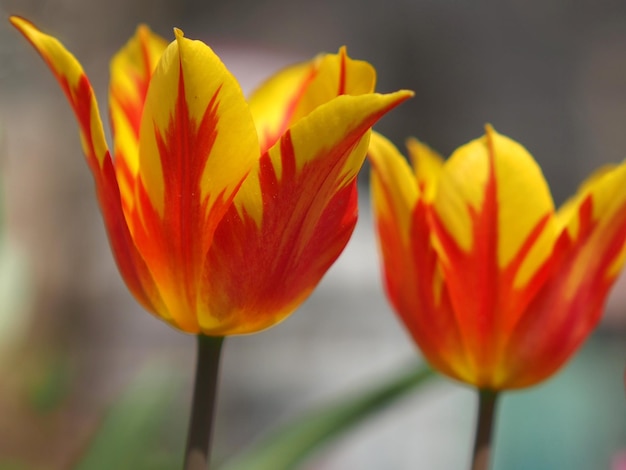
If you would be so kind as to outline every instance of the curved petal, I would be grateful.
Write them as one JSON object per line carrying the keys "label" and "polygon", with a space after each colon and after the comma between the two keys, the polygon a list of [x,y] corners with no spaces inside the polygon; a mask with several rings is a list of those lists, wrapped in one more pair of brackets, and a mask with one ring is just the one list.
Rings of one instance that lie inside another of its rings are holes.
{"label": "curved petal", "polygon": [[137,183],[136,210],[133,215],[133,236],[155,279],[166,307],[160,314],[183,331],[198,333],[197,304],[201,281],[203,261],[213,238],[215,228],[225,213],[241,183],[258,157],[258,141],[252,118],[238,83],[210,48],[201,42],[184,38],[181,31],[175,30],[176,40],[166,49],[151,79],[141,124],[139,178]]}
{"label": "curved petal", "polygon": [[271,77],[252,93],[248,100],[258,134],[261,152],[262,154],[273,145],[287,129],[300,99],[315,76],[315,63],[307,62],[288,67],[277,74]]}
{"label": "curved petal", "polygon": [[583,182],[577,190],[575,195],[571,197],[560,206],[555,214],[556,221],[559,233],[566,227],[572,237],[576,238],[578,231],[578,223],[579,219],[576,213],[583,199],[587,196],[590,189],[594,185],[602,178],[609,173],[616,169],[616,165],[608,164],[597,169],[589,176]]}
{"label": "curved petal", "polygon": [[554,255],[558,258],[550,277],[529,307],[527,313],[515,330],[509,345],[509,367],[515,380],[508,384],[511,388],[528,386],[543,380],[560,367],[583,342],[599,321],[609,290],[623,267],[626,255],[626,164],[611,170],[605,169],[589,178],[573,201],[571,211],[573,215],[559,241]]}
{"label": "curved petal", "polygon": [[[409,91],[385,95],[341,96],[317,109],[294,125],[268,153],[264,154],[256,171],[251,174],[237,196],[236,202],[219,226],[206,262],[204,299],[206,308],[201,319],[202,330],[206,334],[216,335],[249,333],[266,328],[280,321],[294,310],[310,293],[347,243],[356,222],[357,205],[355,179],[366,153],[370,127],[384,114],[412,95]],[[257,184],[247,184],[252,177]]]}
{"label": "curved petal", "polygon": [[55,38],[41,32],[29,21],[17,16],[11,16],[10,21],[24,36],[33,46],[41,56],[59,83],[69,102],[76,116],[79,127],[82,147],[90,167],[95,171],[100,171],[109,155],[96,98],[90,83],[80,64],[72,54]]}
{"label": "curved petal", "polygon": [[329,54],[321,55],[309,62],[289,67],[270,78],[253,93],[249,99],[250,107],[258,131],[262,154],[274,145],[291,125],[321,105],[342,94],[356,95],[374,92],[376,75],[374,68],[367,62],[350,59],[345,48],[341,48],[338,54]]}
{"label": "curved petal", "polygon": [[141,256],[137,251],[129,231],[123,212],[117,180],[106,142],[97,104],[93,90],[80,64],[64,47],[58,40],[41,32],[27,20],[17,17],[11,17],[10,21],[31,43],[40,54],[58,80],[74,111],[79,125],[83,150],[95,181],[97,193],[111,246],[119,269],[129,289],[143,306],[150,311],[154,312],[159,309],[160,299],[150,275]]}
{"label": "curved petal", "polygon": [[443,373],[461,380],[472,378],[472,371],[468,367],[463,343],[438,262],[437,255],[431,244],[431,229],[428,223],[428,210],[413,173],[406,161],[392,144],[381,136],[373,133],[369,153],[372,165],[371,182],[372,205],[374,212],[387,294],[394,308],[410,333],[430,363]]}
{"label": "curved petal", "polygon": [[376,84],[376,71],[368,62],[352,59],[348,56],[346,48],[342,47],[337,54],[326,54],[316,59],[316,72],[315,77],[310,83],[299,101],[291,120],[291,125],[306,116],[315,109],[334,98],[344,94],[356,96],[373,92]]}
{"label": "curved petal", "polygon": [[551,260],[550,255],[556,239],[553,217],[554,208],[547,184],[537,164],[522,146],[487,127],[485,136],[458,149],[447,162],[440,178],[434,202],[433,218],[437,241],[447,284],[467,350],[478,374],[472,382],[477,386],[489,388],[500,382],[507,366],[501,363],[501,351],[511,331],[518,322],[526,307],[546,278]]}
{"label": "curved petal", "polygon": [[411,169],[394,145],[382,135],[372,131],[368,153],[372,166],[371,180],[372,188],[372,203],[374,212],[378,219],[388,220],[396,228],[397,237],[401,242],[399,247],[407,247],[409,243],[409,237],[411,232],[412,214],[419,198],[423,196]]}
{"label": "curved petal", "polygon": [[137,29],[135,34],[114,57],[111,62],[111,79],[109,89],[109,108],[112,132],[114,139],[114,163],[125,212],[129,213],[133,208],[134,203],[135,185],[139,164],[139,136],[141,119],[149,83],[153,72],[168,43],[163,38],[151,32],[147,26],[141,24]]}
{"label": "curved petal", "polygon": [[427,201],[432,201],[434,197],[441,172],[444,164],[444,160],[439,154],[423,143],[413,138],[408,138],[406,144],[418,184]]}

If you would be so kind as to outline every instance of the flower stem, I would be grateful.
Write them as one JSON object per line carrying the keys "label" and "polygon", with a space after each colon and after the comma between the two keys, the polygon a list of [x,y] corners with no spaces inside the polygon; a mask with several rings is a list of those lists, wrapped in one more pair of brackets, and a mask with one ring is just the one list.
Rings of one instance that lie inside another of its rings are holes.
{"label": "flower stem", "polygon": [[479,403],[477,424],[473,454],[472,465],[471,470],[488,470],[490,466],[492,434],[498,393],[490,390],[479,390]]}
{"label": "flower stem", "polygon": [[197,338],[197,358],[195,378],[190,421],[183,470],[205,470],[209,468],[211,440],[214,417],[214,407],[216,399],[216,392],[221,348],[223,341],[223,337],[211,337],[200,334]]}

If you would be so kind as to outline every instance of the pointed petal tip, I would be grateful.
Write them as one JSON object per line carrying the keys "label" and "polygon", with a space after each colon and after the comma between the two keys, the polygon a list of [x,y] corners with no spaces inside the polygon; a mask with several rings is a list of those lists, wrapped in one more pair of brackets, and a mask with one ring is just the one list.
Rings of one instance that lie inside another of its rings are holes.
{"label": "pointed petal tip", "polygon": [[15,26],[20,23],[23,22],[28,21],[26,20],[20,16],[16,15],[10,15],[8,19],[9,19],[9,22]]}
{"label": "pointed petal tip", "polygon": [[149,26],[144,23],[141,23],[137,25],[136,30],[136,35],[142,38],[145,38],[149,36],[151,32],[151,28]]}
{"label": "pointed petal tip", "polygon": [[401,89],[401,90],[391,93],[387,96],[394,97],[398,105],[409,99],[415,96],[415,92],[411,90]]}
{"label": "pointed petal tip", "polygon": [[176,27],[173,28],[173,29],[176,41],[177,40],[184,38],[184,32],[180,29]]}
{"label": "pointed petal tip", "polygon": [[409,149],[413,148],[418,149],[423,147],[427,147],[430,148],[426,143],[419,139],[413,136],[410,136],[405,139],[404,143],[406,148]]}
{"label": "pointed petal tip", "polygon": [[20,16],[16,15],[12,15],[9,17],[9,21],[14,27],[23,32],[25,29],[32,28],[36,28],[33,23],[26,19]]}

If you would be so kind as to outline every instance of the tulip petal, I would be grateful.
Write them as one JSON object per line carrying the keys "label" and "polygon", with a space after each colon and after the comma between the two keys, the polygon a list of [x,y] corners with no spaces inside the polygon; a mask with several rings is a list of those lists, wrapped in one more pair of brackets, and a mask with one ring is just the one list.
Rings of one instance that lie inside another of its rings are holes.
{"label": "tulip petal", "polygon": [[258,132],[262,154],[269,149],[291,125],[321,105],[342,94],[356,95],[373,92],[376,78],[374,68],[367,62],[349,59],[345,48],[341,48],[338,54],[322,54],[312,61],[289,67],[275,75],[259,87],[251,96],[249,100],[250,107]]}
{"label": "tulip petal", "polygon": [[[275,146],[262,156],[258,168],[251,174],[237,195],[236,202],[217,229],[206,263],[205,278],[207,289],[204,295],[206,310],[200,320],[204,334],[240,334],[261,330],[278,322],[293,311],[311,292],[328,268],[342,251],[353,230],[357,215],[356,176],[365,156],[369,139],[369,128],[384,114],[411,96],[410,91],[385,95],[341,96],[320,107],[291,127]],[[247,183],[252,178],[256,184]]]}
{"label": "tulip petal", "polygon": [[308,62],[291,66],[274,75],[251,94],[248,101],[253,118],[257,129],[261,152],[262,154],[273,145],[287,129],[300,99],[309,84],[315,78],[315,63]]}
{"label": "tulip petal", "polygon": [[431,242],[431,230],[428,223],[428,210],[423,198],[419,194],[418,182],[409,166],[392,143],[373,132],[369,152],[372,165],[371,182],[372,204],[374,212],[387,294],[394,308],[431,364],[444,373],[461,380],[469,377],[472,371],[468,367],[462,340],[437,258]]}
{"label": "tulip petal", "polygon": [[413,138],[408,138],[406,144],[418,184],[427,202],[432,201],[436,192],[437,184],[444,164],[444,160],[439,154],[423,143]]}
{"label": "tulip petal", "polygon": [[140,133],[139,179],[137,183],[136,206],[132,225],[133,235],[160,289],[167,311],[164,315],[180,329],[192,333],[198,332],[196,305],[201,283],[203,261],[213,238],[215,228],[225,213],[243,180],[258,157],[258,141],[252,118],[238,83],[210,48],[201,42],[185,39],[181,31],[175,30],[176,40],[168,46],[152,76],[145,104]]}
{"label": "tulip petal", "polygon": [[114,163],[123,203],[126,213],[132,211],[134,204],[135,186],[139,165],[139,138],[141,118],[151,76],[167,44],[166,40],[151,32],[147,26],[141,24],[137,29],[135,35],[127,43],[114,57],[111,62],[111,80],[109,88],[109,107],[112,131],[114,138]]}
{"label": "tulip petal", "polygon": [[393,222],[397,233],[397,239],[402,242],[399,246],[408,246],[411,229],[413,211],[417,203],[422,191],[412,174],[410,167],[394,145],[382,135],[372,131],[368,153],[373,166],[372,177],[372,200],[375,213],[380,217]]}
{"label": "tulip petal", "polygon": [[9,20],[25,37],[33,46],[41,56],[59,83],[69,102],[76,116],[80,129],[81,144],[89,165],[95,172],[102,169],[109,154],[99,111],[94,93],[90,83],[81,66],[74,56],[68,52],[62,44],[55,38],[41,32],[29,21],[13,15]]}
{"label": "tulip petal", "polygon": [[599,321],[609,291],[624,264],[626,251],[626,164],[611,170],[604,168],[590,177],[570,204],[571,219],[559,239],[554,256],[559,259],[554,265],[552,275],[528,308],[528,312],[517,327],[508,347],[511,375],[516,380],[509,386],[516,387],[528,386],[540,381],[554,373],[581,344]]}
{"label": "tulip petal", "polygon": [[58,40],[39,31],[33,24],[22,18],[13,16],[9,20],[31,43],[40,54],[60,84],[74,111],[79,125],[82,147],[93,175],[100,204],[110,243],[119,269],[129,289],[137,299],[147,310],[154,312],[159,309],[160,298],[143,260],[136,248],[130,234],[122,208],[121,199],[114,169],[106,143],[95,95],[86,75],[77,60],[64,47]]}
{"label": "tulip petal", "polygon": [[551,260],[550,255],[557,236],[553,221],[553,203],[546,183],[537,164],[522,146],[487,127],[485,136],[458,149],[446,164],[441,176],[435,197],[433,218],[440,256],[451,298],[467,351],[471,351],[477,376],[471,382],[480,387],[490,388],[500,381],[498,363],[505,339],[518,322],[526,307],[541,286],[547,275]]}
{"label": "tulip petal", "polygon": [[576,214],[583,199],[588,194],[588,190],[607,174],[614,170],[617,166],[609,164],[596,169],[579,187],[575,195],[568,199],[565,203],[560,206],[555,214],[556,221],[559,232],[566,228],[569,231],[572,238],[576,238],[578,231],[578,224],[579,219]]}

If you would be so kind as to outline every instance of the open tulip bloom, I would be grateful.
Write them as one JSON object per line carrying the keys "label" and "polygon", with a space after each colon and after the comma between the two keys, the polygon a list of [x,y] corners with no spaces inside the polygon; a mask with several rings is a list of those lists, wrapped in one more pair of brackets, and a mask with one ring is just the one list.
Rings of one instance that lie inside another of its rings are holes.
{"label": "open tulip bloom", "polygon": [[[111,159],[93,90],[80,64],[55,38],[45,35],[23,18],[11,17],[11,22],[35,47],[58,80],[75,113],[79,125],[82,147],[94,179],[113,254],[129,290],[147,310],[184,332],[199,334],[199,374],[216,373],[220,341],[205,339],[260,331],[284,319],[307,297],[346,245],[357,218],[356,176],[366,155],[372,125],[383,115],[413,94],[407,90],[384,95],[374,93],[375,71],[368,63],[349,59],[344,49],[286,69],[269,79],[246,101],[236,80],[210,48],[201,42],[186,39],[180,30],[175,30],[175,40],[169,45],[143,25],[112,60],[109,103],[114,145]],[[212,392],[210,384],[199,385],[194,394],[205,400]],[[197,419],[210,420],[211,406],[200,405],[209,416]],[[203,364],[205,354],[214,358]]]}
{"label": "open tulip bloom", "polygon": [[[577,349],[599,321],[608,292],[622,268],[626,252],[626,164],[600,170],[582,185],[578,193],[556,211],[546,182],[535,160],[521,145],[486,126],[486,135],[457,149],[447,161],[417,140],[407,141],[413,169],[390,142],[376,134],[370,145],[372,196],[384,272],[385,287],[391,303],[430,364],[444,374],[482,390],[479,417],[492,414],[497,391],[533,386],[556,372]],[[477,432],[477,452],[489,442],[490,422]]]}

